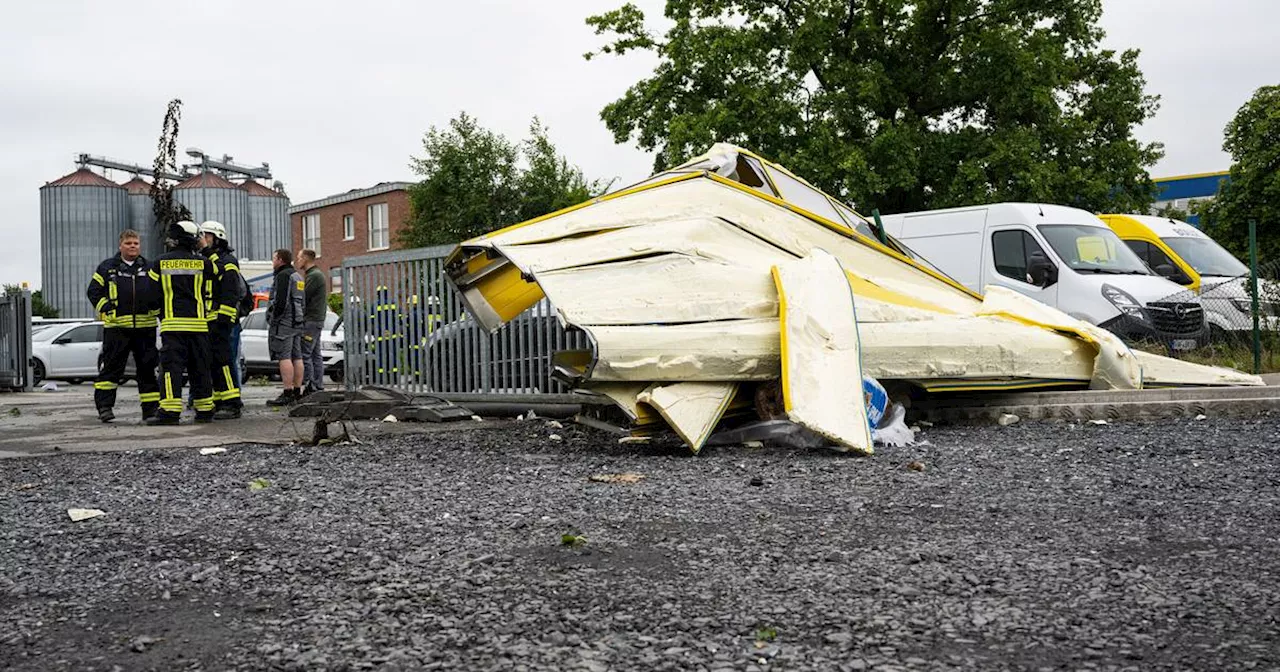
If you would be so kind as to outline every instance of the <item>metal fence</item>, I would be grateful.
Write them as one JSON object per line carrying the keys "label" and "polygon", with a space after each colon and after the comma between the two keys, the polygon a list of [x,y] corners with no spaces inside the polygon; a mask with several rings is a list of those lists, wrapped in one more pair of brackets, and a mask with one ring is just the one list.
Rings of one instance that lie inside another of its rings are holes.
{"label": "metal fence", "polygon": [[0,389],[31,391],[32,385],[31,354],[32,346],[31,335],[32,321],[30,292],[26,290],[15,292],[0,294]]}
{"label": "metal fence", "polygon": [[457,290],[447,281],[443,263],[453,246],[437,246],[346,258],[342,270],[345,385],[348,390],[370,385],[396,388],[415,393],[530,395],[566,394],[571,390],[549,376],[554,351],[588,348],[584,333],[568,333],[559,323],[550,304],[543,300],[491,335],[467,315]]}

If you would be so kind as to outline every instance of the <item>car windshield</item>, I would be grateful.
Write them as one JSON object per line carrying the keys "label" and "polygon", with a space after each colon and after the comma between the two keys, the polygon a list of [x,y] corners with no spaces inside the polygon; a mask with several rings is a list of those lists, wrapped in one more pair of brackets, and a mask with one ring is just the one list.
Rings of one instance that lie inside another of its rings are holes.
{"label": "car windshield", "polygon": [[48,341],[53,339],[56,334],[61,332],[62,330],[56,328],[57,325],[41,325],[32,328],[32,341]]}
{"label": "car windshield", "polygon": [[1038,229],[1061,259],[1073,270],[1084,273],[1150,275],[1150,271],[1137,255],[1115,235],[1111,229],[1101,226],[1079,225],[1040,225]]}
{"label": "car windshield", "polygon": [[1174,252],[1191,266],[1199,274],[1209,276],[1236,277],[1246,275],[1249,271],[1245,265],[1210,238],[1176,236],[1162,239]]}

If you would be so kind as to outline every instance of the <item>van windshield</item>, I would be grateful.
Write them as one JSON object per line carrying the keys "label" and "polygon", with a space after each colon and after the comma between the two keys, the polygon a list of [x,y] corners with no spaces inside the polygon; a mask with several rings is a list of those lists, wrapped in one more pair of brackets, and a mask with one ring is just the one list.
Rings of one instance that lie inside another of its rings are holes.
{"label": "van windshield", "polygon": [[1236,277],[1245,275],[1249,272],[1247,267],[1235,257],[1211,239],[1195,237],[1176,236],[1161,239],[1180,257],[1185,261],[1200,275],[1209,276]]}
{"label": "van windshield", "polygon": [[1115,235],[1111,229],[1099,226],[1079,225],[1040,225],[1038,229],[1061,259],[1073,270],[1084,273],[1150,275],[1150,271],[1137,255]]}

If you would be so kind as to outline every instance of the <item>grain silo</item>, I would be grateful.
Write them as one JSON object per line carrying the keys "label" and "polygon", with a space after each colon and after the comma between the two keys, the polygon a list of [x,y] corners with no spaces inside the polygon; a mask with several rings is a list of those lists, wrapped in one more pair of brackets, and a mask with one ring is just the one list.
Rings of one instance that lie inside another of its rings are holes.
{"label": "grain silo", "polygon": [[231,239],[240,259],[269,260],[276,249],[291,248],[291,236],[290,219],[288,213],[289,201],[285,196],[250,178],[240,186],[248,195],[249,227],[248,238],[239,240]]}
{"label": "grain silo", "polygon": [[208,220],[213,220],[222,223],[232,241],[241,240],[247,235],[248,223],[248,194],[233,183],[213,172],[206,170],[190,177],[174,187],[172,192],[175,200],[188,208],[191,212],[193,221],[198,224]]}
{"label": "grain silo", "polygon": [[150,194],[151,184],[139,176],[135,177],[122,185],[127,191],[131,217],[129,226],[141,234],[142,248],[142,254],[148,261],[153,260],[164,252],[164,236],[156,230],[154,210],[154,203]]}
{"label": "grain silo", "polygon": [[83,167],[76,171],[41,187],[41,246],[42,262],[41,285],[44,301],[58,309],[63,318],[93,318],[94,311],[85,294],[89,282],[100,261],[118,252],[118,233],[131,226],[128,191],[123,187]]}

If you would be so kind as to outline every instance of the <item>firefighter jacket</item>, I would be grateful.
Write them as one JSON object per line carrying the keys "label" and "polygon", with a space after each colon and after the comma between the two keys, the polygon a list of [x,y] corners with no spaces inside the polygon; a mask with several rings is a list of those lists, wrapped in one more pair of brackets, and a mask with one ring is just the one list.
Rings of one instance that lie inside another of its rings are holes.
{"label": "firefighter jacket", "polygon": [[223,246],[216,248],[208,247],[201,250],[213,264],[214,274],[206,288],[206,315],[209,322],[217,321],[229,324],[234,323],[238,318],[239,304],[246,287],[238,267],[238,261],[230,248]]}
{"label": "firefighter jacket", "polygon": [[215,276],[214,263],[197,252],[178,249],[164,254],[152,263],[148,276],[161,285],[160,332],[207,332],[206,291]]}
{"label": "firefighter jacket", "polygon": [[147,261],[140,255],[130,266],[118,253],[100,263],[93,275],[86,292],[89,300],[106,328],[155,328],[157,324],[157,308],[160,300],[159,287],[149,276]]}

